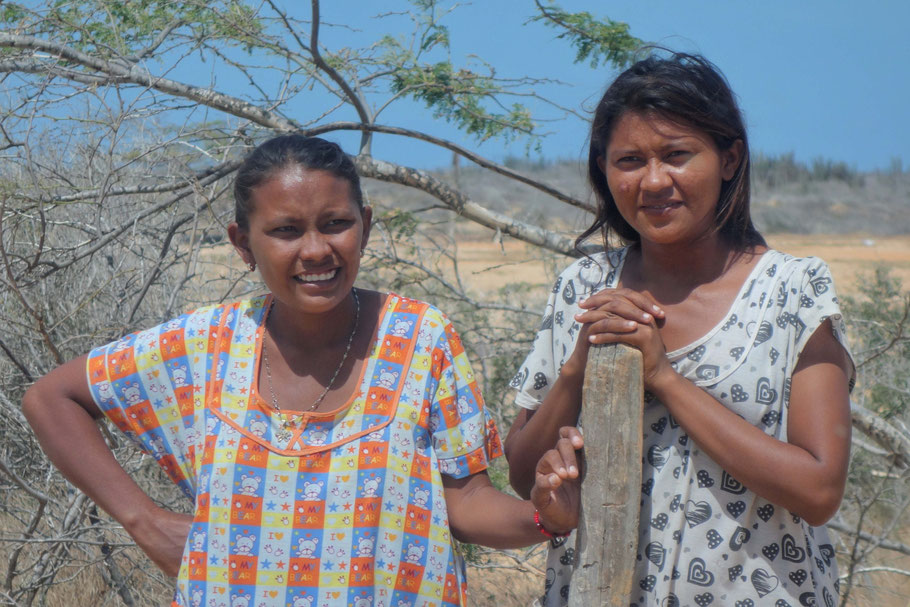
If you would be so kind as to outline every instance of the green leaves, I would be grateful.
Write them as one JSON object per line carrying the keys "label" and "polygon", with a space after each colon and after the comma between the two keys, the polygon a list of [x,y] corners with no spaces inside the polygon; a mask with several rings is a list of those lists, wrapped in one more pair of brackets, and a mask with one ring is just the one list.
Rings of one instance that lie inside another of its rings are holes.
{"label": "green leaves", "polygon": [[230,46],[248,46],[252,37],[262,32],[262,24],[257,20],[256,9],[239,0],[223,0],[212,2],[193,0],[178,2],[171,0],[55,0],[50,2],[39,12],[28,11],[22,5],[5,4],[0,15],[4,22],[18,24],[23,33],[64,39],[69,46],[105,58],[127,58],[155,51],[165,38],[171,37],[200,42],[219,41]]}
{"label": "green leaves", "polygon": [[482,140],[501,135],[508,138],[521,134],[533,133],[534,125],[529,110],[517,102],[509,108],[502,108],[498,111],[489,111],[484,102],[496,103],[495,96],[503,91],[492,76],[485,76],[465,68],[455,68],[448,60],[429,65],[401,66],[393,72],[391,85],[392,90],[422,101],[432,110],[434,116],[455,124],[462,130]]}
{"label": "green leaves", "polygon": [[551,27],[563,30],[556,38],[568,40],[576,50],[576,64],[588,60],[591,67],[595,68],[602,64],[612,64],[620,67],[627,64],[632,60],[635,51],[643,45],[643,41],[631,35],[627,24],[606,18],[600,19],[593,16],[588,12],[570,13],[551,2],[544,5],[537,1],[537,6],[541,14],[530,19],[530,21],[540,21]]}

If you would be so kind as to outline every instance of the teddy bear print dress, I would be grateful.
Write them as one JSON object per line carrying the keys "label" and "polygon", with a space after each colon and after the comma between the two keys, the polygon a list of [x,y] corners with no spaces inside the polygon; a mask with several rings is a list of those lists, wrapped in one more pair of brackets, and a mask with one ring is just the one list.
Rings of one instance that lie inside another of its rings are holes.
{"label": "teddy bear print dress", "polygon": [[371,351],[362,369],[360,389],[337,411],[300,414],[287,425],[259,395],[256,379],[269,296],[203,309],[96,349],[89,355],[87,372],[94,399],[107,416],[154,458],[194,502],[194,519],[184,551],[172,607],[449,607],[465,604],[465,574],[450,533],[441,474],[462,478],[486,468],[488,460],[500,454],[500,442],[483,403],[462,345],[449,320],[431,305],[388,294]]}
{"label": "teddy bear print dress", "polygon": [[[757,496],[705,455],[659,401],[646,394],[643,416],[642,502],[636,572],[629,604],[665,607],[694,606],[835,606],[837,599],[837,580],[834,548],[824,527],[811,527],[794,514]],[[667,355],[676,370],[737,414],[775,438],[786,442],[790,381],[802,347],[826,319],[830,319],[837,339],[846,348],[845,331],[828,267],[818,258],[797,258],[770,249],[758,261],[723,320],[699,340]],[[620,249],[576,261],[556,280],[531,352],[513,380],[517,405],[534,410],[540,405],[566,359],[572,354],[580,327],[573,319],[579,301],[618,282],[627,249]],[[567,603],[574,557],[574,537],[552,543],[547,565],[546,593],[541,602],[548,607]]]}

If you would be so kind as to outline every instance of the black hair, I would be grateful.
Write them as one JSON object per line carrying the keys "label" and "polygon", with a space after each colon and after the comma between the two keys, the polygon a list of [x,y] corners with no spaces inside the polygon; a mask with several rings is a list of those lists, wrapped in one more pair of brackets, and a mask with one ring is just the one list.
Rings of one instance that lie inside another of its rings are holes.
{"label": "black hair", "polygon": [[609,190],[605,175],[599,164],[599,159],[604,158],[613,130],[621,116],[627,112],[655,113],[659,117],[703,131],[710,136],[720,151],[727,151],[738,140],[742,141],[742,156],[732,179],[723,183],[715,212],[715,228],[723,239],[738,249],[764,244],[764,240],[752,223],[750,215],[750,156],[747,136],[742,115],[730,86],[718,68],[702,56],[683,53],[672,53],[668,58],[652,55],[633,64],[612,82],[597,105],[591,127],[588,163],[588,177],[597,199],[598,207],[595,220],[576,240],[576,248],[591,235],[600,230],[606,248],[611,231],[627,244],[640,242],[640,235],[622,217]]}
{"label": "black hair", "polygon": [[319,138],[294,133],[274,137],[257,146],[244,160],[238,169],[234,182],[235,220],[239,227],[244,230],[248,228],[248,218],[252,208],[252,191],[270,177],[277,170],[290,166],[299,165],[307,169],[326,171],[348,182],[354,200],[361,210],[364,204],[359,175],[351,158],[343,152],[338,144]]}

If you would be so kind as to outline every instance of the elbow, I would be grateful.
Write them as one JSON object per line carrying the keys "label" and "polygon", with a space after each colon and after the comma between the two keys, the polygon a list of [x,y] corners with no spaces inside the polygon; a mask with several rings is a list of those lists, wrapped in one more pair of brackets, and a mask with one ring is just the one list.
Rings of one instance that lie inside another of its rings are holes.
{"label": "elbow", "polygon": [[464,529],[454,521],[450,517],[449,522],[449,529],[451,534],[453,538],[459,542],[464,543],[474,543],[469,533],[466,533]]}
{"label": "elbow", "polygon": [[41,390],[40,381],[34,384],[26,390],[22,400],[22,411],[24,416],[30,425],[34,426],[34,420],[39,415],[42,408],[42,404],[43,400],[40,395]]}
{"label": "elbow", "polygon": [[799,515],[806,523],[812,526],[822,526],[832,519],[839,509],[845,489],[845,482],[831,482],[815,490],[805,499],[803,507],[794,513]]}

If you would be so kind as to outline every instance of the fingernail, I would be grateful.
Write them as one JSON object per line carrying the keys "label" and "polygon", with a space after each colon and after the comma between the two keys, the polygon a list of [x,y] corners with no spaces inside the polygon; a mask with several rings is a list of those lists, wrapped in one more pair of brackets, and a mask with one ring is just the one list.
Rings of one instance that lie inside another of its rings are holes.
{"label": "fingernail", "polygon": [[570,466],[569,471],[570,474],[574,474],[577,473],[577,468],[574,466]]}

